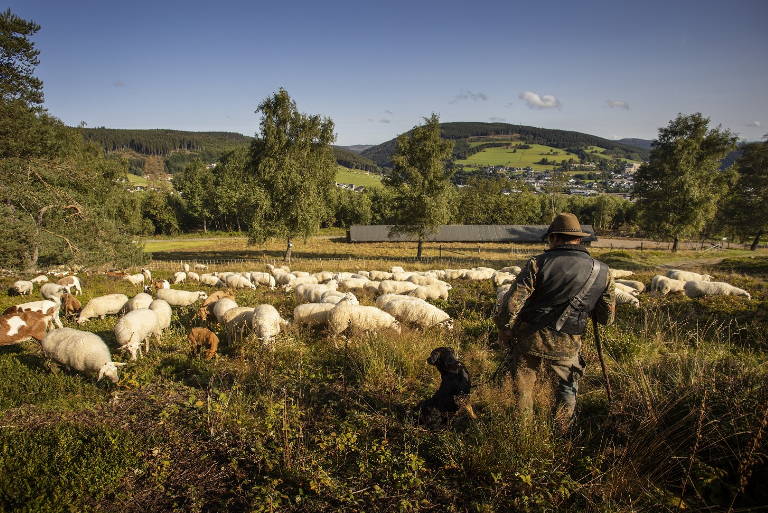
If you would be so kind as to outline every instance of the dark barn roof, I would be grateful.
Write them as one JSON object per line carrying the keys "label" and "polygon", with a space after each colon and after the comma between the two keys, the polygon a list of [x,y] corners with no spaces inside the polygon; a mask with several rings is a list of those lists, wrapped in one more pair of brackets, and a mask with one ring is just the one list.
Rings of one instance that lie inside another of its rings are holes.
{"label": "dark barn roof", "polygon": [[[529,243],[540,243],[547,230],[549,225],[442,225],[437,233],[428,237],[428,242],[506,242]],[[418,239],[410,235],[400,235],[389,237],[389,225],[354,225],[349,228],[348,242],[391,242],[414,241]],[[581,230],[592,235],[583,239],[584,243],[598,240],[591,225],[581,225]]]}

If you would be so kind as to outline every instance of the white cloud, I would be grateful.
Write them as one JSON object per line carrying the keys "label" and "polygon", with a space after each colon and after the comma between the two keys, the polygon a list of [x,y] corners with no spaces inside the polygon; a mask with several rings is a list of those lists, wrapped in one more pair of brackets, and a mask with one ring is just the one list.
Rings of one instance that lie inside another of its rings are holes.
{"label": "white cloud", "polygon": [[479,100],[486,101],[488,100],[488,96],[482,92],[474,93],[466,90],[462,90],[455,98],[448,103],[453,104],[466,100],[472,100],[476,102]]}
{"label": "white cloud", "polygon": [[561,108],[562,105],[556,97],[552,95],[539,96],[538,94],[528,91],[520,93],[519,98],[523,99],[527,104],[529,108],[540,110],[542,109]]}
{"label": "white cloud", "polygon": [[490,118],[489,117],[489,122],[496,123],[501,123],[506,122],[506,119],[501,117],[494,116]]}
{"label": "white cloud", "polygon": [[761,128],[762,126],[762,124],[760,122],[756,121],[747,125],[748,127],[753,128]]}
{"label": "white cloud", "polygon": [[611,100],[607,100],[606,102],[606,106],[610,108],[620,108],[626,110],[630,110],[629,104],[625,101]]}

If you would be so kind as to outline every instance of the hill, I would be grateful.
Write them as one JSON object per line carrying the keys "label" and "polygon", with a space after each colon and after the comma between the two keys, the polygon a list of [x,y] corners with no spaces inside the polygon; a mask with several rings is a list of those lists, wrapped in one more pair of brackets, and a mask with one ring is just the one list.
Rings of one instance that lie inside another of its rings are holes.
{"label": "hill", "polygon": [[639,139],[635,138],[623,138],[625,139],[620,139],[615,142],[630,146],[633,146],[647,150],[651,149],[652,140]]}
{"label": "hill", "polygon": [[[455,140],[453,155],[455,159],[465,159],[488,148],[508,146],[513,143],[520,143],[542,145],[579,155],[591,147],[600,148],[609,157],[634,161],[641,161],[647,159],[648,153],[647,149],[578,132],[541,128],[503,123],[454,122],[441,124],[443,138]],[[396,138],[365,150],[361,154],[382,167],[392,167],[391,157],[396,147]]]}

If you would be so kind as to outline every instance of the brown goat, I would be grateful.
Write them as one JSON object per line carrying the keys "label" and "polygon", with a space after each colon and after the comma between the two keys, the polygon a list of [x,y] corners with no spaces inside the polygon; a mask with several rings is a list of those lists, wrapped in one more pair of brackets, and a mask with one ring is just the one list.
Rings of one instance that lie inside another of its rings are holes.
{"label": "brown goat", "polygon": [[196,349],[198,347],[206,350],[205,356],[206,360],[210,360],[216,354],[219,342],[218,336],[206,328],[198,327],[194,327],[188,335],[188,340],[192,348]]}

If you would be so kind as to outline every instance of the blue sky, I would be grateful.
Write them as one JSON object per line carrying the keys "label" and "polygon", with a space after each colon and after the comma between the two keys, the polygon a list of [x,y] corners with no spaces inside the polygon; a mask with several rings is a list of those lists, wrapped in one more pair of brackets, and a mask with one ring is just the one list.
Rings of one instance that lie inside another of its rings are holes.
{"label": "blue sky", "polygon": [[302,112],[330,117],[335,122],[338,145],[380,144],[412,128],[434,112],[443,121],[495,121],[582,132],[610,139],[631,137],[651,139],[678,114],[700,113],[747,140],[760,140],[768,131],[768,0],[565,1],[550,2],[421,0],[376,2],[178,1],[110,1],[12,0],[6,4],[17,15],[42,25],[33,40],[41,53],[36,75],[44,81],[45,106],[68,125],[116,128],[162,128],[198,131],[232,131],[254,136],[258,129],[257,104],[283,86]]}

